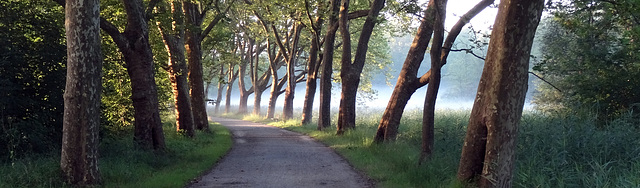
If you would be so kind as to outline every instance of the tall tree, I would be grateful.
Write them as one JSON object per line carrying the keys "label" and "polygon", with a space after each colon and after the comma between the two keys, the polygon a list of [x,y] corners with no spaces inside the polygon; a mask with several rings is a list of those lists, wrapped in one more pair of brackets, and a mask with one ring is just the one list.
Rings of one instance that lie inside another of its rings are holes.
{"label": "tall tree", "polygon": [[499,7],[485,64],[467,129],[467,133],[465,138],[457,176],[459,180],[466,181],[477,180],[480,187],[510,187],[515,161],[515,148],[518,126],[522,113],[527,87],[529,58],[534,36],[544,7],[544,0],[502,0]]}
{"label": "tall tree", "polygon": [[344,130],[355,128],[356,108],[356,98],[358,86],[360,83],[360,78],[366,59],[369,41],[376,23],[379,12],[384,6],[386,0],[375,0],[371,3],[369,12],[361,31],[354,59],[352,64],[351,55],[350,34],[348,28],[348,20],[349,16],[347,12],[349,0],[342,0],[342,4],[340,12],[340,16],[339,20],[341,33],[343,40],[343,48],[341,70],[340,75],[342,82],[342,90],[337,128],[340,135]]}
{"label": "tall tree", "polygon": [[[149,41],[149,27],[147,23],[152,16],[152,11],[159,0],[154,0],[150,1],[145,9],[142,0],[132,0],[128,1],[123,1],[124,7],[127,14],[127,24],[123,32],[113,24],[100,17],[100,28],[110,35],[124,56],[124,60],[127,68],[127,72],[131,80],[132,93],[131,98],[133,102],[134,110],[134,140],[137,146],[143,149],[150,149],[161,150],[165,148],[164,136],[160,116],[158,96],[154,73],[153,55]],[[65,5],[65,0],[55,0],[58,4]]]}
{"label": "tall tree", "polygon": [[[186,47],[188,59],[188,63],[191,99],[195,125],[198,130],[210,131],[206,111],[206,96],[204,96],[204,82],[203,78],[202,51],[202,47],[201,46],[204,39],[226,14],[226,13],[232,5],[234,1],[224,1],[229,5],[224,9],[220,8],[222,2],[218,0],[212,1],[213,5],[200,6],[199,2],[193,1],[183,1],[183,5],[185,13],[187,27],[186,32]],[[207,25],[204,30],[202,28],[205,17],[211,9],[211,7],[216,10],[217,14]]]}
{"label": "tall tree", "polygon": [[188,137],[193,137],[195,134],[194,121],[193,117],[191,99],[189,92],[189,85],[187,77],[187,67],[185,53],[184,39],[185,33],[184,16],[184,12],[180,1],[175,0],[170,2],[171,4],[171,13],[168,12],[169,9],[163,4],[158,5],[158,9],[162,13],[170,15],[170,17],[158,19],[159,20],[157,24],[163,39],[169,58],[167,68],[173,92],[176,120],[176,129],[179,131],[185,131]]}
{"label": "tall tree", "polygon": [[432,44],[430,52],[431,60],[431,74],[429,78],[430,81],[428,86],[423,109],[422,130],[422,141],[420,163],[425,159],[431,155],[434,141],[434,123],[435,105],[438,91],[441,79],[441,69],[443,60],[441,59],[442,49],[442,44],[444,36],[444,26],[446,11],[447,0],[434,0],[435,4],[435,18],[433,28],[433,35]]}
{"label": "tall tree", "polygon": [[335,38],[339,26],[338,21],[340,4],[340,0],[330,0],[329,17],[329,23],[327,26],[327,33],[324,38],[322,63],[321,67],[322,67],[320,86],[320,103],[318,125],[318,131],[323,129],[331,126],[331,119],[330,115],[331,105],[331,95],[333,64],[333,58]]}
{"label": "tall tree", "polygon": [[65,5],[65,25],[67,40],[67,76],[64,97],[64,105],[63,130],[61,159],[60,163],[64,180],[71,185],[82,186],[98,185],[101,181],[98,165],[98,149],[100,121],[100,103],[102,88],[101,80],[102,68],[102,59],[100,43],[100,6],[98,0],[68,0]]}
{"label": "tall tree", "polygon": [[309,52],[309,58],[307,64],[306,88],[303,107],[302,117],[301,124],[307,124],[312,121],[313,107],[314,100],[317,87],[317,78],[319,71],[319,67],[322,61],[322,56],[320,52],[321,44],[320,40],[321,36],[321,28],[324,22],[324,17],[323,13],[324,3],[320,2],[315,10],[316,13],[317,11],[317,15],[314,19],[312,16],[312,10],[310,10],[309,0],[305,0],[305,11],[309,20],[309,25],[311,26],[305,27],[310,30],[311,36],[311,42]]}

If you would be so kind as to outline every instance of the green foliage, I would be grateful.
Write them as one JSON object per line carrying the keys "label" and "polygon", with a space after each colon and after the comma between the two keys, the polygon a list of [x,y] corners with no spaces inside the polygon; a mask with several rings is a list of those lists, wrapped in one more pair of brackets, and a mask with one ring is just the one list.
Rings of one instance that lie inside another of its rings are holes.
{"label": "green foliage", "polygon": [[63,109],[63,97],[65,81],[65,72],[66,50],[63,27],[64,19],[63,10],[52,2],[42,0],[32,1],[6,0],[0,2],[0,87],[2,91],[0,95],[0,161],[21,157],[27,154],[48,152],[59,147],[61,138]]}
{"label": "green foliage", "polygon": [[[232,141],[228,130],[216,123],[212,128],[214,133],[198,132],[196,138],[187,138],[176,134],[175,128],[168,122],[165,126],[166,139],[168,151],[164,153],[154,153],[150,151],[143,151],[135,149],[129,136],[110,136],[103,139],[100,148],[100,169],[102,174],[104,187],[182,187],[188,184],[192,179],[197,177],[214,165],[231,147]],[[0,173],[4,175],[0,177],[0,187],[67,187],[59,177],[59,162],[60,156],[59,152],[51,152],[50,154],[38,156],[33,155],[29,158],[20,159],[12,163],[0,163]]]}
{"label": "green foliage", "polygon": [[640,10],[639,1],[617,1],[613,2],[597,1],[584,2],[580,1],[574,1],[567,4],[558,4],[554,10],[554,18],[545,19],[542,52],[543,56],[542,61],[535,66],[534,70],[541,72],[546,78],[560,88],[561,92],[550,89],[548,85],[541,85],[540,94],[536,96],[535,102],[543,107],[555,107],[550,110],[560,108],[568,109],[587,108],[594,109],[602,122],[614,119],[624,114],[640,102],[640,79],[640,57],[638,53],[639,47],[636,42],[640,37],[637,14]]}

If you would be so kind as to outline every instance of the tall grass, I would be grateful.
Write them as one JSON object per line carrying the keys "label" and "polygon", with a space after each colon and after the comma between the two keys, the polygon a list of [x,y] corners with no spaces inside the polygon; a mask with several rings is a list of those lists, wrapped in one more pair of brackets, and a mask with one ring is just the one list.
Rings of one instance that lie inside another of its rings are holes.
{"label": "tall grass", "polygon": [[[554,116],[528,111],[523,115],[519,130],[516,167],[513,186],[518,187],[640,187],[640,134],[637,127],[631,119],[622,119],[611,122],[604,128],[595,125],[595,119],[585,115]],[[462,187],[455,179],[463,141],[469,117],[469,110],[441,110],[436,112],[435,139],[434,153],[428,162],[418,165],[421,138],[421,111],[417,110],[406,111],[401,122],[398,138],[396,142],[381,144],[371,144],[382,113],[380,110],[358,111],[357,129],[336,137],[335,128],[317,132],[315,123],[300,126],[299,121],[275,122],[270,124],[308,134],[333,148],[358,169],[377,181],[379,187]]]}
{"label": "tall grass", "polygon": [[[176,133],[175,128],[170,122],[164,125],[167,151],[158,153],[134,149],[131,132],[119,135],[106,135],[101,141],[99,151],[100,156],[99,166],[103,180],[103,187],[182,187],[205,171],[209,169],[227,152],[231,145],[230,132],[218,124],[212,126],[213,133],[197,132],[196,138],[188,138]],[[68,187],[62,181],[59,174],[59,165],[60,155],[58,151],[48,155],[40,156],[33,156],[8,163],[0,164],[0,187]]]}

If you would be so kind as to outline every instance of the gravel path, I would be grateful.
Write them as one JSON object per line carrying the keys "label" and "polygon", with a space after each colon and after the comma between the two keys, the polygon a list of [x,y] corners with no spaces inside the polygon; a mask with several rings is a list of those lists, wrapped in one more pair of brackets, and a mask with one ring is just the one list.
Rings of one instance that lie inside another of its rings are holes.
{"label": "gravel path", "polygon": [[301,187],[374,187],[370,180],[357,172],[341,157],[331,149],[315,141],[310,137],[282,129],[262,124],[239,120],[216,118],[211,119],[225,126],[233,133],[234,144],[230,152],[209,172],[188,186],[193,188],[200,187],[270,187],[278,188]]}

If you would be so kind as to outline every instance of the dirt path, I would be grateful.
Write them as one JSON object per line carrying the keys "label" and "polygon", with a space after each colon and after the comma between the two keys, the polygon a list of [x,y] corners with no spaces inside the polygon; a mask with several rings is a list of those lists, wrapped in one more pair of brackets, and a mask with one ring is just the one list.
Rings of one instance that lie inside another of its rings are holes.
{"label": "dirt path", "polygon": [[238,120],[217,118],[213,118],[213,121],[218,122],[227,127],[233,135],[234,145],[229,153],[207,174],[198,179],[196,182],[186,187],[282,187],[373,187],[371,181],[359,174],[341,157],[332,150],[307,136],[267,125]]}

